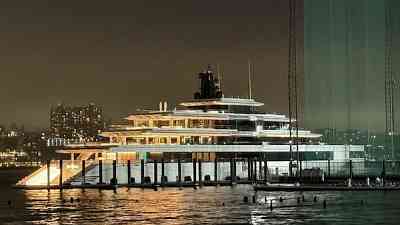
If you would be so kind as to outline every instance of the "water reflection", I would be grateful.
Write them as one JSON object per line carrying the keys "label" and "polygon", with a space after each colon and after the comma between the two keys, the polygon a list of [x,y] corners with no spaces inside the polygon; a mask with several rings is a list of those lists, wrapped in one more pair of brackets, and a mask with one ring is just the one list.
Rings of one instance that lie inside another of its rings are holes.
{"label": "water reflection", "polygon": [[[399,208],[400,193],[365,192],[361,193],[317,193],[304,193],[306,202],[297,203],[297,198],[303,195],[303,193],[294,193],[276,192],[272,193],[260,192],[256,194],[252,191],[251,186],[240,185],[235,187],[206,187],[196,190],[189,188],[182,189],[174,188],[159,189],[159,191],[150,190],[119,188],[117,193],[107,190],[65,190],[61,192],[55,189],[49,192],[36,190],[14,191],[13,203],[11,208],[4,204],[0,204],[0,220],[2,224],[98,224],[334,224],[375,224],[379,223],[396,224],[400,217],[397,212]],[[273,211],[269,210],[269,201],[273,199]],[[322,208],[323,199],[327,200],[327,209]],[[243,203],[244,196],[249,196],[249,203]],[[253,194],[256,196],[256,204],[251,203]],[[318,196],[318,202],[313,202],[313,196]],[[283,201],[278,201],[281,196]]]}

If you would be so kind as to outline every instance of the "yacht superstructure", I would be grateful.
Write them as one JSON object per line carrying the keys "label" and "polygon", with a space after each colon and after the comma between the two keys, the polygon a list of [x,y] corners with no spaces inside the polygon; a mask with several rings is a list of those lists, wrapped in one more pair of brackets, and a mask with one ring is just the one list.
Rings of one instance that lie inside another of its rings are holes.
{"label": "yacht superstructure", "polygon": [[[136,162],[143,161],[166,161],[174,163],[178,160],[199,160],[203,162],[210,162],[227,159],[245,159],[256,158],[263,161],[261,165],[272,174],[291,174],[291,170],[295,167],[296,173],[300,172],[302,167],[301,162],[305,162],[303,168],[312,167],[322,161],[342,162],[350,160],[363,161],[364,146],[326,145],[320,142],[321,135],[304,129],[299,129],[296,136],[292,136],[295,132],[290,132],[290,123],[296,121],[280,114],[266,113],[261,110],[264,104],[251,98],[230,98],[224,97],[219,79],[214,74],[210,67],[199,74],[199,91],[195,92],[193,99],[179,104],[176,108],[168,109],[167,102],[160,102],[158,110],[137,111],[124,118],[125,123],[113,125],[99,135],[107,139],[108,143],[89,143],[69,145],[57,152],[70,155],[70,168],[77,168],[73,165],[75,160],[91,161],[80,168],[91,167],[82,172],[90,174],[98,170],[98,162],[107,160]],[[75,171],[71,173],[69,180],[73,180]],[[241,163],[243,171],[249,169]],[[123,169],[119,173],[127,173]]]}
{"label": "yacht superstructure", "polygon": [[[160,102],[159,110],[151,111],[139,111],[126,117],[126,124],[113,126],[108,131],[102,132],[102,136],[109,138],[111,144],[118,146],[110,148],[112,152],[131,153],[130,158],[135,159],[146,158],[175,157],[177,153],[193,153],[192,156],[186,154],[186,157],[200,157],[204,160],[211,160],[215,157],[222,156],[229,157],[229,153],[237,155],[266,153],[266,157],[278,161],[287,161],[294,158],[294,153],[290,156],[290,144],[294,151],[300,151],[298,160],[334,160],[335,156],[342,160],[347,157],[333,154],[339,149],[333,147],[331,151],[320,142],[321,135],[300,128],[296,137],[290,136],[289,123],[296,121],[283,115],[262,112],[261,108],[264,104],[248,98],[225,98],[220,88],[220,82],[211,69],[207,69],[199,74],[200,84],[200,90],[194,94],[194,100],[180,103],[175,109],[168,110],[166,102]],[[297,138],[297,144],[295,147],[293,139]]]}

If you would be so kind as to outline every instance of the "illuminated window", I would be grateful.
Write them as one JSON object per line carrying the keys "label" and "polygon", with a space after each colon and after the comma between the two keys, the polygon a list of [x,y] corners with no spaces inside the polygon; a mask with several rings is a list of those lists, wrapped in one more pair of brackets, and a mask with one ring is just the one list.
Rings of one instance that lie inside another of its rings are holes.
{"label": "illuminated window", "polygon": [[148,144],[155,144],[155,138],[149,138],[148,140]]}
{"label": "illuminated window", "polygon": [[165,137],[161,137],[160,140],[160,144],[166,144],[167,142],[167,138]]}

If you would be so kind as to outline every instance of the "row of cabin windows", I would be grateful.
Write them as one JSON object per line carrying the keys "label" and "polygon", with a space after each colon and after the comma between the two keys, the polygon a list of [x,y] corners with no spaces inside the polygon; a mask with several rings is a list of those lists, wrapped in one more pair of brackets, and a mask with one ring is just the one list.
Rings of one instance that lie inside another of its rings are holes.
{"label": "row of cabin windows", "polygon": [[[312,160],[333,160],[333,152],[331,151],[320,151],[316,152],[299,152],[299,160],[303,161],[303,160],[307,161]],[[267,152],[266,154],[267,160],[276,161],[289,161],[290,159],[290,153],[288,152]],[[365,152],[363,151],[350,151],[350,158],[365,158]],[[297,154],[294,150],[293,153],[293,160],[297,160]]]}
{"label": "row of cabin windows", "polygon": [[142,137],[136,137],[138,138],[132,137],[127,137],[126,139],[126,143],[129,144],[213,144],[218,143],[219,138],[207,137],[192,136],[190,137],[146,137],[148,138]]}
{"label": "row of cabin windows", "polygon": [[213,126],[213,121],[209,120],[202,120],[200,119],[196,120],[190,119],[187,121],[187,125],[186,126],[185,120],[156,120],[152,121],[152,126],[149,120],[141,120],[135,121],[132,125],[136,127],[159,127],[157,128],[166,127],[176,127],[197,128],[212,128]]}
{"label": "row of cabin windows", "polygon": [[250,106],[230,105],[231,106],[225,105],[208,105],[206,106],[189,106],[188,109],[195,110],[201,110],[205,112],[210,111],[214,111],[225,112],[234,113],[249,114],[258,113],[258,110],[257,112],[256,107]]}
{"label": "row of cabin windows", "polygon": [[[333,152],[325,151],[321,151],[317,152],[299,152],[299,160],[303,161],[304,160],[333,160]],[[289,161],[290,159],[290,152],[267,152],[266,154],[267,160],[274,161]],[[293,160],[297,160],[297,153],[293,150],[292,157],[293,155]]]}
{"label": "row of cabin windows", "polygon": [[[264,130],[277,130],[282,129],[285,125],[285,123],[279,122],[272,122],[268,121],[260,122],[244,120],[211,120],[193,119],[189,119],[186,126],[185,120],[156,120],[152,121],[152,127],[175,127],[198,128],[205,128],[228,129],[236,129],[240,131],[256,131],[256,125],[262,125]],[[146,121],[135,121],[134,126],[139,127],[150,127],[150,123],[147,119]]]}
{"label": "row of cabin windows", "polygon": [[[271,144],[275,144],[279,145],[281,144],[285,145],[289,144],[289,138],[271,138],[263,137],[265,138],[247,137],[216,137],[198,136],[175,136],[171,137],[126,137],[126,144],[234,144],[232,145],[238,144],[247,145],[245,144],[254,145],[258,145],[264,142]],[[319,143],[318,139],[314,139],[300,138],[297,142],[302,145],[307,144],[317,144]],[[111,143],[123,143],[122,138],[112,137],[111,139]],[[356,153],[351,153],[351,158],[358,158]]]}

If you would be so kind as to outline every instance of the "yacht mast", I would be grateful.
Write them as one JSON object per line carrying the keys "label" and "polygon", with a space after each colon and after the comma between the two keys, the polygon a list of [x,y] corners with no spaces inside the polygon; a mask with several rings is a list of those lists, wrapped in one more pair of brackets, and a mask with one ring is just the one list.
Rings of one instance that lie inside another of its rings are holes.
{"label": "yacht mast", "polygon": [[248,95],[249,99],[252,99],[252,87],[251,74],[252,72],[251,67],[251,63],[249,59],[248,61]]}

